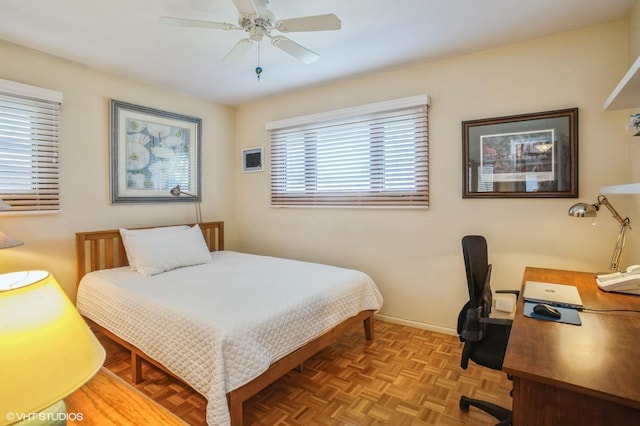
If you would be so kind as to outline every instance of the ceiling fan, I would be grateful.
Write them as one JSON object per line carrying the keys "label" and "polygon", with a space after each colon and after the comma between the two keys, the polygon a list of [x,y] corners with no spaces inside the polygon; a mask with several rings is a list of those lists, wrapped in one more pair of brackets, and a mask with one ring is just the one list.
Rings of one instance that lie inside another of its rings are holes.
{"label": "ceiling fan", "polygon": [[254,42],[259,42],[266,38],[270,39],[272,44],[306,64],[314,62],[319,58],[318,54],[282,35],[272,35],[273,30],[282,33],[316,31],[337,30],[341,28],[341,21],[335,14],[329,14],[309,16],[280,20],[275,20],[275,15],[268,7],[268,0],[232,0],[239,12],[238,25],[222,22],[207,21],[164,16],[159,19],[161,23],[175,26],[199,28],[207,28],[227,30],[241,30],[247,33],[248,37],[240,40],[225,57],[224,61],[234,61],[243,57],[249,50]]}

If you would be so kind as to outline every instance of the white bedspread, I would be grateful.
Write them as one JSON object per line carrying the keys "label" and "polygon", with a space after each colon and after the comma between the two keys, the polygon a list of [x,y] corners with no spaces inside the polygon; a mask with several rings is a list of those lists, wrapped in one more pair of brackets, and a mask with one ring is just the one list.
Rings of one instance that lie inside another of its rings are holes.
{"label": "white bedspread", "polygon": [[382,297],[371,278],[362,272],[324,265],[226,251],[212,252],[212,263],[178,269],[150,277],[146,277],[125,267],[92,272],[83,278],[78,289],[77,306],[79,312],[134,345],[159,362],[207,398],[207,422],[211,425],[224,425],[230,422],[226,393],[245,384],[261,374],[275,361],[305,344],[337,324],[363,310],[378,310],[382,305]]}

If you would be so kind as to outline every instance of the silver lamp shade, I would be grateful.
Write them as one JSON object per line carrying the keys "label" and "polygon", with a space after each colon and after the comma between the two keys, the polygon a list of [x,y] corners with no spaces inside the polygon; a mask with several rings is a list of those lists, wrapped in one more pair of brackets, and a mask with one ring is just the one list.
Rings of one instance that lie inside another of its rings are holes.
{"label": "silver lamp shade", "polygon": [[182,191],[178,184],[169,191],[171,195],[177,197],[181,195],[185,195],[192,198],[194,202],[196,213],[196,221],[199,225],[202,221],[201,208],[200,201],[199,197],[195,195]]}
{"label": "silver lamp shade", "polygon": [[596,217],[601,205],[605,206],[620,225],[620,232],[619,232],[611,259],[609,269],[613,271],[620,271],[620,260],[625,244],[627,230],[631,228],[629,218],[623,218],[612,206],[604,195],[600,195],[596,204],[577,203],[570,207],[568,214],[574,217]]}
{"label": "silver lamp shade", "polygon": [[569,216],[578,217],[596,217],[598,209],[595,205],[584,203],[577,203],[570,207],[569,212]]}

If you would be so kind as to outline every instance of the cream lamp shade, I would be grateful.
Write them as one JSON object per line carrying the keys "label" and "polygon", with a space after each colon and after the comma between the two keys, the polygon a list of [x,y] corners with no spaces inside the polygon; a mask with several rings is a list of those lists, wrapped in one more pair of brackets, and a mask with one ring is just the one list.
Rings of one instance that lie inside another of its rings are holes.
{"label": "cream lamp shade", "polygon": [[52,275],[45,271],[25,271],[0,275],[0,425],[7,425],[37,416],[39,412],[59,402],[79,388],[96,374],[105,361],[105,351]]}

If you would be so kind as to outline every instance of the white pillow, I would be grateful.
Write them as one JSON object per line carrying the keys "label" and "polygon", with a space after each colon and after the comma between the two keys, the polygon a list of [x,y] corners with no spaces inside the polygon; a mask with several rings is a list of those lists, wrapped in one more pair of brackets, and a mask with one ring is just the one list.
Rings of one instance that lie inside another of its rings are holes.
{"label": "white pillow", "polygon": [[211,256],[199,226],[196,225],[185,230],[167,233],[153,234],[131,235],[127,237],[129,249],[136,260],[137,271],[143,275],[150,276],[181,267],[201,264],[211,262]]}
{"label": "white pillow", "polygon": [[182,231],[189,229],[189,226],[185,225],[178,225],[176,226],[170,226],[153,228],[132,230],[121,228],[119,230],[125,250],[129,264],[132,270],[137,270],[137,264],[135,254],[130,249],[128,240],[130,236],[137,236],[158,235]]}

